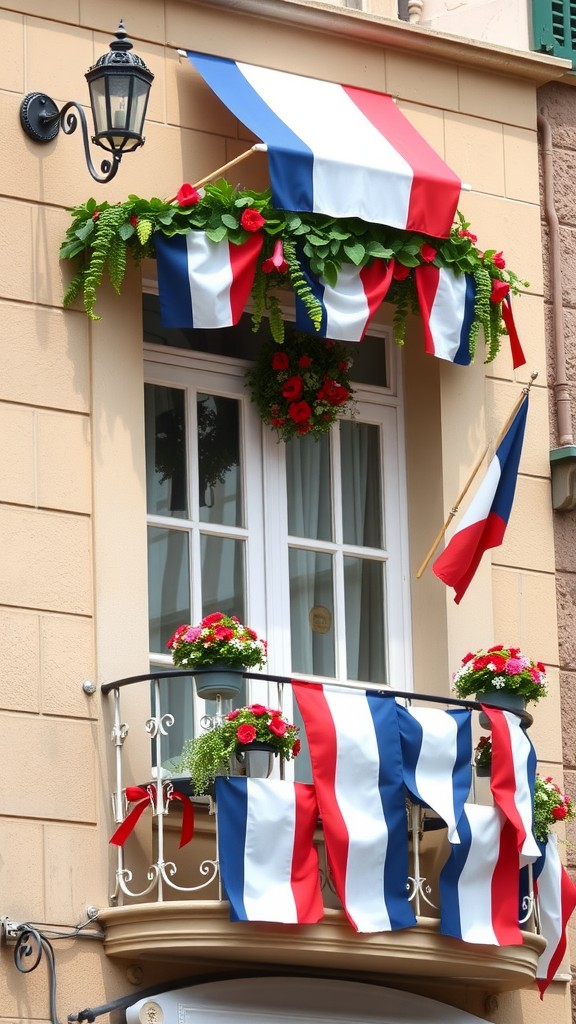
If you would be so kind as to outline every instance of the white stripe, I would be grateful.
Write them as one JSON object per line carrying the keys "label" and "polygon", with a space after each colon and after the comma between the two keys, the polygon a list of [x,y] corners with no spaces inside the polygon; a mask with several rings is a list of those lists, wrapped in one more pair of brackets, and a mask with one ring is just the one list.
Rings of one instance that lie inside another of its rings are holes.
{"label": "white stripe", "polygon": [[349,264],[344,264],[338,274],[337,283],[335,289],[326,284],[323,299],[327,317],[326,336],[335,340],[360,341],[369,313],[369,308],[360,274],[359,268]]}
{"label": "white stripe", "polygon": [[379,755],[372,716],[366,699],[356,695],[338,694],[325,690],[325,695],[334,721],[338,744],[335,787],[336,798],[348,830],[349,846],[345,892],[346,907],[360,932],[390,930],[390,922],[383,891],[385,861],[388,841],[388,828],[384,817],[378,784],[379,768]]}
{"label": "white stripe", "polygon": [[230,303],[230,290],[232,282],[232,273],[229,255],[229,247],[227,243],[213,243],[203,231],[190,231],[186,236],[188,259],[188,272],[194,328],[214,328],[232,325],[232,315]]}
{"label": "white stripe", "polygon": [[454,535],[466,528],[487,518],[490,511],[501,475],[501,466],[498,457],[495,456],[488,467],[486,474],[479,489],[463,517]]}
{"label": "white stripe", "polygon": [[274,921],[288,923],[297,923],[297,910],[291,885],[292,862],[295,837],[295,789],[293,784],[278,780],[247,779],[247,816],[244,861],[244,904],[249,920]]}
{"label": "white stripe", "polygon": [[520,865],[524,866],[537,860],[540,856],[540,850],[532,833],[533,821],[533,801],[528,779],[527,763],[531,745],[518,717],[508,712],[502,711],[510,734],[516,786],[515,802],[527,835],[521,848]]}
{"label": "white stripe", "polygon": [[498,944],[492,923],[491,891],[492,877],[499,853],[501,828],[503,817],[497,808],[478,805],[466,805],[465,810],[471,829],[472,839],[469,853],[458,883],[458,897],[462,937],[466,941],[487,944]]}
{"label": "white stripe", "polygon": [[[412,168],[407,162],[356,106],[341,85],[237,62],[238,67],[247,80],[288,127],[307,145],[314,155],[314,210],[340,216],[358,216],[369,221],[386,223],[398,227],[406,227],[413,176]],[[382,183],[385,168],[386,186]]]}
{"label": "white stripe", "polygon": [[453,362],[460,345],[462,327],[465,311],[466,287],[466,278],[464,274],[457,275],[450,269],[440,268],[438,286],[430,314],[430,329],[434,343],[435,355],[439,358],[445,359]]}
{"label": "white stripe", "polygon": [[457,757],[457,724],[453,717],[443,711],[410,707],[408,711],[419,723],[422,729],[422,744],[416,767],[415,776],[417,789],[425,803],[429,804],[444,820],[448,827],[448,837],[451,842],[460,842],[456,829],[456,823],[454,813],[454,798],[452,776]]}
{"label": "white stripe", "polygon": [[546,978],[551,960],[563,934],[561,892],[561,864],[558,852],[556,836],[551,833],[548,840],[546,851],[546,860],[542,871],[537,880],[538,888],[538,900],[540,915],[540,932],[546,938],[547,946],[538,961],[536,974],[536,978]]}

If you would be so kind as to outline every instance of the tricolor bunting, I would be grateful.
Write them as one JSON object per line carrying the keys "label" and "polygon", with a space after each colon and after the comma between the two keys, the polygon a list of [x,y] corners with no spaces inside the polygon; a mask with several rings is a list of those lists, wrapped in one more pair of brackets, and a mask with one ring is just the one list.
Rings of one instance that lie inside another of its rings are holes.
{"label": "tricolor bunting", "polygon": [[465,709],[449,710],[398,706],[398,712],[403,762],[404,782],[413,800],[432,809],[446,822],[450,842],[459,842],[457,826],[470,791],[472,780],[472,748],[471,711]]}
{"label": "tricolor bunting", "polygon": [[313,786],[279,780],[233,777],[216,779],[218,854],[222,881],[230,906],[230,919],[305,924],[315,923],[323,917],[323,905],[320,887],[318,856],[313,844],[313,838],[318,819],[318,809]]}
{"label": "tricolor bunting", "polygon": [[305,258],[300,255],[301,268],[313,294],[322,307],[321,328],[317,331],[301,299],[296,293],[296,325],[299,330],[340,341],[357,342],[361,341],[374,314],[386,296],[392,281],[394,262],[375,259],[364,267],[357,267],[351,264],[342,264],[334,288],[311,271]]}
{"label": "tricolor bunting", "polygon": [[268,148],[268,161],[273,203],[280,210],[318,212],[339,218],[352,217],[439,237],[448,237],[455,215],[462,182],[409,122],[389,95],[189,51],[188,59],[222,101]]}
{"label": "tricolor bunting", "polygon": [[408,829],[403,789],[401,753],[396,704],[393,698],[371,693],[337,692],[321,685],[293,681],[292,685],[305,726],[329,864],[336,891],[352,926],[359,932],[389,931],[414,926],[416,919],[407,895],[408,861]]}
{"label": "tricolor bunting", "polygon": [[540,855],[540,849],[533,833],[533,818],[534,794],[537,759],[534,748],[518,716],[510,712],[483,705],[483,710],[491,723],[492,743],[492,764],[490,784],[495,803],[514,827],[517,837],[517,844],[521,866],[535,862]]}
{"label": "tricolor bunting", "polygon": [[452,844],[450,855],[440,875],[440,933],[468,942],[493,945],[519,945],[523,942],[518,920],[519,867],[515,830],[497,807],[466,804],[458,824],[459,844]]}
{"label": "tricolor bunting", "polygon": [[445,549],[433,564],[433,571],[447,585],[455,589],[455,604],[460,602],[472,580],[484,553],[491,548],[499,546],[503,541],[513,503],[524,435],[528,406],[528,395],[526,395],[490,463],[485,477],[456,530]]}
{"label": "tricolor bunting", "polygon": [[263,241],[262,232],[257,232],[240,246],[227,242],[216,243],[210,240],[204,231],[194,230],[187,233],[168,237],[157,231],[155,237],[161,318],[164,328],[196,328],[215,329],[234,325],[240,320],[250,294]]}
{"label": "tricolor bunting", "polygon": [[554,977],[562,961],[567,945],[566,929],[570,917],[576,907],[576,889],[560,860],[556,836],[551,832],[546,844],[541,844],[541,856],[534,866],[534,888],[538,901],[540,925],[540,933],[546,940],[547,944],[537,963],[536,979],[541,998]]}
{"label": "tricolor bunting", "polygon": [[471,361],[469,346],[470,328],[474,318],[475,294],[475,282],[472,275],[455,273],[451,268],[440,268],[430,265],[416,267],[414,273],[419,305],[422,318],[426,353],[459,365],[469,365]]}

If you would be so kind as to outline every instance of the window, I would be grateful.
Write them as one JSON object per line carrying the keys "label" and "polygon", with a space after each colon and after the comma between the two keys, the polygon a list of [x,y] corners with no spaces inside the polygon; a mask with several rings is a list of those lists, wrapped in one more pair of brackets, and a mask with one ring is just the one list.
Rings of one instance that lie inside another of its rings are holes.
{"label": "window", "polygon": [[536,51],[548,53],[561,58],[569,59],[576,67],[576,0],[533,0],[532,7],[532,12],[534,47]]}
{"label": "window", "polygon": [[[352,347],[357,414],[317,442],[306,438],[280,445],[269,428],[263,428],[243,382],[246,368],[258,345],[248,322],[224,331],[164,331],[159,325],[156,297],[145,295],[146,385],[145,396],[149,549],[150,660],[155,667],[171,664],[164,645],[176,627],[216,610],[237,615],[269,640],[269,672],[325,680],[370,682],[402,688],[410,685],[405,494],[401,413],[390,352],[382,333]],[[183,699],[185,722],[171,731],[171,753],[176,756],[204,708],[196,706],[191,687]]]}

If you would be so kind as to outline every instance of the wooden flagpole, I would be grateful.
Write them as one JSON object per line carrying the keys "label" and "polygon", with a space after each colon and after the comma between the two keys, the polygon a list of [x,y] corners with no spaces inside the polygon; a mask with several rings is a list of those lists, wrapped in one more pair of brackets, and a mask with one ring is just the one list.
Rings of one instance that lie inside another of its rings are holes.
{"label": "wooden flagpole", "polygon": [[[460,493],[445,522],[435,539],[424,560],[417,571],[416,578],[420,579],[433,556],[452,520],[458,512],[459,507],[477,474],[490,447],[488,443],[477,461],[465,485]],[[524,387],[511,412],[493,444],[494,451],[496,451],[514,419],[524,399],[528,394],[532,385],[539,374],[534,370],[530,376],[530,381]]]}
{"label": "wooden flagpole", "polygon": [[[241,162],[251,155],[256,152],[267,152],[267,146],[262,143],[256,143],[248,150],[219,167],[208,175],[194,183],[192,187],[197,189],[215,178],[232,167]],[[170,204],[175,201],[177,197],[175,196],[168,200]]]}

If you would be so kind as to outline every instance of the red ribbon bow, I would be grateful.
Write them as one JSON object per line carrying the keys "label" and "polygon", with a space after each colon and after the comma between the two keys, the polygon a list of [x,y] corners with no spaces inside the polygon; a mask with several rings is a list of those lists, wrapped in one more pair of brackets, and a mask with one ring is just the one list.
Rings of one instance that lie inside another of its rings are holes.
{"label": "red ribbon bow", "polygon": [[[132,832],[141,816],[148,806],[155,802],[156,790],[152,788],[146,789],[136,786],[126,787],[126,798],[129,803],[136,804],[118,827],[108,843],[122,847],[127,839]],[[181,801],[183,815],[182,819],[181,836],[179,845],[180,849],[192,840],[194,828],[194,814],[193,807],[189,799],[179,792],[172,790],[168,797],[168,801],[175,800]],[[166,786],[162,793],[166,795]]]}

